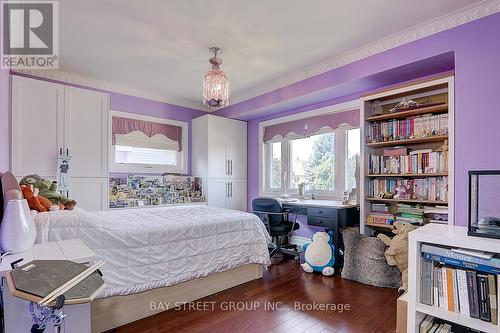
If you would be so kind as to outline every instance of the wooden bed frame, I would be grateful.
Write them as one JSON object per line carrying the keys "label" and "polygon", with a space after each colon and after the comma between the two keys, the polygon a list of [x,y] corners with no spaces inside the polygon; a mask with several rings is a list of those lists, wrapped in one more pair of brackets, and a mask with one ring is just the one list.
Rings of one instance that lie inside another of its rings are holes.
{"label": "wooden bed frame", "polygon": [[102,332],[167,310],[167,307],[160,310],[151,309],[151,302],[155,303],[164,302],[163,305],[170,302],[169,309],[181,304],[199,299],[250,281],[261,278],[263,274],[263,269],[261,264],[248,264],[243,266],[226,271],[214,273],[204,277],[167,287],[150,290],[144,292],[122,296],[115,296],[107,298],[95,299],[91,304],[91,320],[92,332]]}
{"label": "wooden bed frame", "polygon": [[[213,273],[205,277],[188,281],[171,286],[149,290],[144,292],[122,296],[118,296],[96,299],[90,303],[91,332],[102,332],[161,312],[175,307],[181,304],[196,300],[219,292],[262,277],[264,268],[259,264],[248,264],[226,271]],[[3,200],[6,204],[9,199],[17,199],[21,194],[19,185],[13,174],[6,171],[1,177],[0,206]],[[151,309],[151,302],[163,302],[162,305],[170,304],[170,306],[161,308],[161,310]],[[0,221],[3,214],[3,207],[0,211]],[[80,319],[85,318],[84,310]]]}

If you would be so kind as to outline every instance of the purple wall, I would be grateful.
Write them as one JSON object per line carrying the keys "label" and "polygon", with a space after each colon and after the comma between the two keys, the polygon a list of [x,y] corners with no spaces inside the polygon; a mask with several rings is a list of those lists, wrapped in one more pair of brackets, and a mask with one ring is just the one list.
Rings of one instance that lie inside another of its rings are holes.
{"label": "purple wall", "polygon": [[7,124],[10,124],[9,112],[10,106],[10,89],[9,72],[6,70],[0,70],[0,172],[9,169],[10,147],[10,126]]}
{"label": "purple wall", "polygon": [[[496,14],[410,43],[333,70],[232,106],[225,114],[238,119],[252,107],[262,107],[321,89],[325,89],[368,77],[376,78],[377,74],[396,68],[400,68],[442,54],[454,53],[455,90],[455,225],[467,226],[468,182],[467,171],[477,169],[500,169],[500,132],[498,128],[500,121],[500,108],[498,100],[500,93],[500,39],[497,34],[500,29],[500,14]],[[274,115],[250,120],[248,124],[248,194],[249,202],[258,195],[258,123],[263,120],[300,112],[329,104],[339,103],[348,99],[344,97],[310,106],[304,106]],[[351,99],[359,97],[362,91],[348,93]]]}
{"label": "purple wall", "polygon": [[[191,152],[191,120],[205,114],[204,112],[189,108],[142,98],[98,89],[91,88],[75,84],[70,84],[63,82],[36,77],[18,73],[11,73],[14,75],[28,77],[45,81],[57,83],[69,86],[104,92],[109,94],[109,109],[113,110],[145,115],[180,121],[184,121],[189,123],[189,128],[188,132],[189,138],[189,149]],[[3,94],[10,95],[10,91],[3,88],[4,80],[8,87],[9,79],[7,71],[2,71],[0,86],[2,94],[2,105],[0,105],[1,116],[0,123],[0,141],[2,149],[0,160],[0,170],[5,170],[9,169],[9,151],[4,155],[3,148],[4,136],[6,136],[7,150],[10,145],[8,133],[10,129],[9,112],[9,108],[8,101],[5,110],[2,107],[4,103]],[[188,172],[191,173],[191,155],[188,158]],[[2,121],[5,116],[7,121]]]}

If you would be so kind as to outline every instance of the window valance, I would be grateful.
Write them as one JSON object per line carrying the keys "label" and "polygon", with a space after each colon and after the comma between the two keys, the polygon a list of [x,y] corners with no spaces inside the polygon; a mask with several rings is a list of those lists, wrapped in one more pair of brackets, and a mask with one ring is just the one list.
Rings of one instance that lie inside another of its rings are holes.
{"label": "window valance", "polygon": [[160,123],[145,121],[134,119],[112,116],[112,144],[116,146],[117,140],[117,135],[125,135],[137,131],[144,133],[147,137],[151,138],[156,135],[163,135],[167,138],[177,143],[178,151],[182,151],[182,127],[178,126]]}
{"label": "window valance", "polygon": [[264,142],[280,141],[288,137],[299,138],[307,137],[321,132],[325,127],[333,130],[337,129],[340,125],[345,123],[354,126],[359,126],[359,110],[348,111],[311,117],[273,125],[265,127],[264,134]]}

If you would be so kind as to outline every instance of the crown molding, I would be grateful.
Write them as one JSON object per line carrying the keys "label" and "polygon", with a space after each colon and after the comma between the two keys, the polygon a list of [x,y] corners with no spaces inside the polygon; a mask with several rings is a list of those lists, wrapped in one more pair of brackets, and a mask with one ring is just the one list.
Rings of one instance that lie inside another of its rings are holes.
{"label": "crown molding", "polygon": [[231,96],[232,105],[243,101],[315,76],[329,71],[355,62],[377,54],[397,47],[432,35],[485,17],[500,12],[500,0],[485,0],[480,2],[445,15],[428,21],[403,31],[383,38],[379,40],[345,52],[337,55],[298,71],[282,76],[256,88],[247,90],[243,93]]}
{"label": "crown molding", "polygon": [[190,101],[147,91],[131,87],[126,85],[122,85],[105,81],[99,80],[85,76],[57,70],[47,69],[29,69],[25,70],[15,69],[11,69],[11,72],[35,76],[45,79],[63,82],[64,83],[78,85],[90,88],[128,95],[169,104],[185,107],[201,111],[207,111],[202,109],[201,102],[197,103]]}
{"label": "crown molding", "polygon": [[[233,105],[243,101],[312,77],[366,58],[397,47],[482,18],[500,12],[500,0],[485,0],[424,23],[357,48],[350,50],[327,59],[300,70],[287,74],[239,94],[231,94],[231,100]],[[165,103],[172,104],[206,112],[212,111],[204,108],[200,103],[139,89],[125,85],[99,80],[85,76],[57,70],[17,70],[11,69],[11,71],[66,83],[79,85],[91,88],[129,95]]]}

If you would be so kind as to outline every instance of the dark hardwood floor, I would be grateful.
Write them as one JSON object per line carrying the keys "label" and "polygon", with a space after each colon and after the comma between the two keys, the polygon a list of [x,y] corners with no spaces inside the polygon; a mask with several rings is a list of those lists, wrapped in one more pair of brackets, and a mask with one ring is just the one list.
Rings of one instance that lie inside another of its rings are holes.
{"label": "dark hardwood floor", "polygon": [[[373,287],[345,280],[338,276],[326,277],[319,274],[304,274],[297,261],[277,256],[271,259],[273,263],[262,279],[250,282],[202,299],[208,310],[186,309],[173,309],[118,328],[111,331],[116,333],[205,332],[331,332],[343,333],[354,332],[358,333],[371,332],[395,332],[397,290]],[[233,305],[240,309],[226,309]],[[201,306],[202,302],[191,305]],[[339,305],[345,307],[341,312]],[[274,305],[276,309],[269,309]]]}

